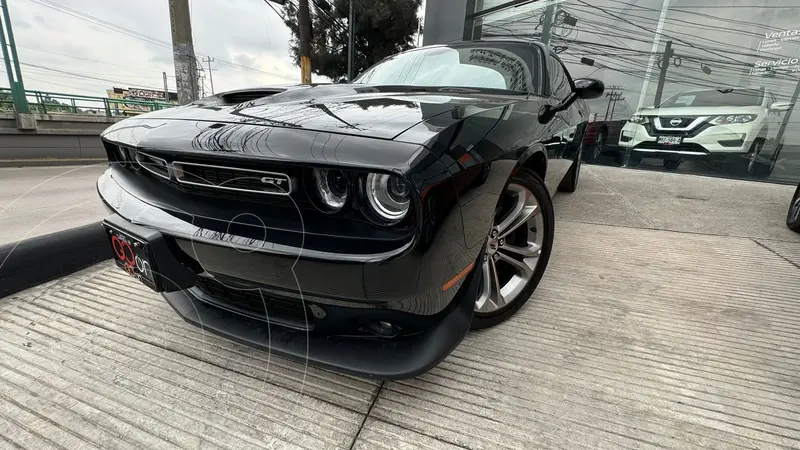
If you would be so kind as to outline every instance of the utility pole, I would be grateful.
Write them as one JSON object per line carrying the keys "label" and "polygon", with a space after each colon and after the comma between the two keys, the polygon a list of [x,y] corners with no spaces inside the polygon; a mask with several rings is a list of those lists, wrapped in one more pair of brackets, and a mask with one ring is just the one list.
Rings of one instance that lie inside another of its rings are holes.
{"label": "utility pole", "polygon": [[204,98],[206,97],[205,86],[205,79],[204,70],[200,70],[198,74],[198,82],[199,86],[198,89],[200,93],[200,98]]}
{"label": "utility pole", "polygon": [[551,0],[549,5],[546,7],[544,20],[543,21],[543,26],[541,35],[541,39],[544,44],[549,45],[552,33],[552,27],[556,16],[558,5],[556,2]]}
{"label": "utility pole", "polygon": [[666,44],[665,50],[663,54],[661,68],[657,90],[655,95],[654,106],[657,107],[661,104],[662,95],[668,67],[669,67],[670,61],[674,54],[674,52],[672,49],[672,42],[670,39]]}
{"label": "utility pole", "polygon": [[168,103],[169,101],[169,96],[168,83],[167,76],[166,72],[162,72],[163,77],[164,95],[164,101]]}
{"label": "utility pole", "polygon": [[301,84],[309,84],[312,82],[311,77],[311,23],[308,0],[298,0],[298,17],[300,53],[301,79]]}
{"label": "utility pole", "polygon": [[604,117],[604,121],[609,121],[609,113],[610,111],[612,118],[613,116],[612,100],[615,108],[616,100],[624,100],[624,98],[620,98],[621,93],[616,91],[619,91],[623,87],[614,85],[607,88],[610,90],[606,94],[606,98],[608,98],[607,110]]}
{"label": "utility pole", "polygon": [[179,105],[183,105],[198,99],[198,85],[197,62],[194,51],[188,0],[169,0],[169,7],[172,37],[174,63],[176,76],[176,85]]}
{"label": "utility pole", "polygon": [[613,115],[615,111],[616,102],[626,100],[619,91],[615,93],[610,93],[610,99],[609,103],[610,115],[607,110],[607,115],[606,120],[609,121],[613,120]]}
{"label": "utility pole", "polygon": [[5,63],[5,69],[7,73],[10,87],[15,108],[17,114],[30,114],[30,110],[25,93],[24,85],[15,43],[11,22],[9,10],[6,0],[0,0],[0,7],[2,10],[3,19],[0,23],[0,46],[2,46],[2,53]]}
{"label": "utility pole", "polygon": [[211,68],[211,62],[212,62],[216,61],[212,57],[208,56],[207,58],[203,60],[203,62],[207,62],[208,66],[208,73],[210,84],[211,94],[214,95],[214,88],[212,70],[216,70]]}
{"label": "utility pole", "polygon": [[354,15],[353,0],[350,0],[349,3],[348,32],[349,36],[348,41],[348,82],[352,82],[354,75],[354,56],[355,36]]}
{"label": "utility pole", "polygon": [[648,63],[646,67],[645,73],[638,104],[637,111],[641,110],[644,104],[649,84],[652,69],[654,65],[659,46],[663,28],[667,13],[669,9],[670,0],[663,0],[661,11],[658,23],[657,25]]}

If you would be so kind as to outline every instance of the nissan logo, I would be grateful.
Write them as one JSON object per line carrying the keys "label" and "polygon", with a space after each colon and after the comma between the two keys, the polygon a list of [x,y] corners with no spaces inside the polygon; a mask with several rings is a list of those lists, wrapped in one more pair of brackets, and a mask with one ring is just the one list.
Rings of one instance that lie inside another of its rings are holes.
{"label": "nissan logo", "polygon": [[675,127],[679,126],[682,122],[682,119],[677,117],[673,118],[669,122],[671,126]]}

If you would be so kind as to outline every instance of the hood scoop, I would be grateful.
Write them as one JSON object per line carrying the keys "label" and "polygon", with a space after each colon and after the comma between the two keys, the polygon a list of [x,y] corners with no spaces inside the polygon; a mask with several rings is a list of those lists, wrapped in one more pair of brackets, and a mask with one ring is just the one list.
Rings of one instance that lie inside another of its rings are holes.
{"label": "hood scoop", "polygon": [[219,104],[224,105],[235,105],[256,100],[274,95],[285,91],[285,89],[279,88],[265,88],[261,89],[252,89],[228,92],[219,96]]}

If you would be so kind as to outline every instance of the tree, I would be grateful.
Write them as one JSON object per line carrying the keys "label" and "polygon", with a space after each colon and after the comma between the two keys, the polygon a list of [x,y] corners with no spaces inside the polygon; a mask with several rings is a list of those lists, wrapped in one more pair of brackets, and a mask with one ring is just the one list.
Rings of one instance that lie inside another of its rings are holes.
{"label": "tree", "polygon": [[[355,23],[355,39],[354,72],[358,74],[382,59],[391,55],[414,47],[414,35],[417,31],[419,22],[417,15],[422,0],[353,0]],[[336,80],[347,77],[348,33],[348,21],[350,0],[311,0],[312,32],[311,52],[312,72]],[[299,32],[296,2],[287,1],[284,6],[285,23],[292,32],[290,51],[295,63],[299,67]]]}
{"label": "tree", "polygon": [[13,99],[10,93],[5,91],[0,91],[0,111],[13,111]]}

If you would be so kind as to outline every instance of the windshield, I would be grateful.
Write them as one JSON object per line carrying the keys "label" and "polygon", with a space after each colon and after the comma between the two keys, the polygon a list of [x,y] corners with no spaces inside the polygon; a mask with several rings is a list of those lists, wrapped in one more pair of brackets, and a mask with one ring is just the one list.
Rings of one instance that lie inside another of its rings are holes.
{"label": "windshield", "polygon": [[534,61],[541,61],[538,57],[538,47],[525,45],[482,44],[478,46],[433,47],[410,51],[389,57],[366,71],[354,82],[360,84],[424,86],[438,86],[508,90],[522,92],[537,92],[533,87],[538,85],[538,78],[533,75],[531,70]]}
{"label": "windshield", "polygon": [[685,106],[708,107],[720,107],[724,106],[731,107],[757,106],[761,105],[764,93],[759,89],[722,89],[718,90],[708,90],[685,92],[674,96],[661,104],[661,107],[681,107]]}

